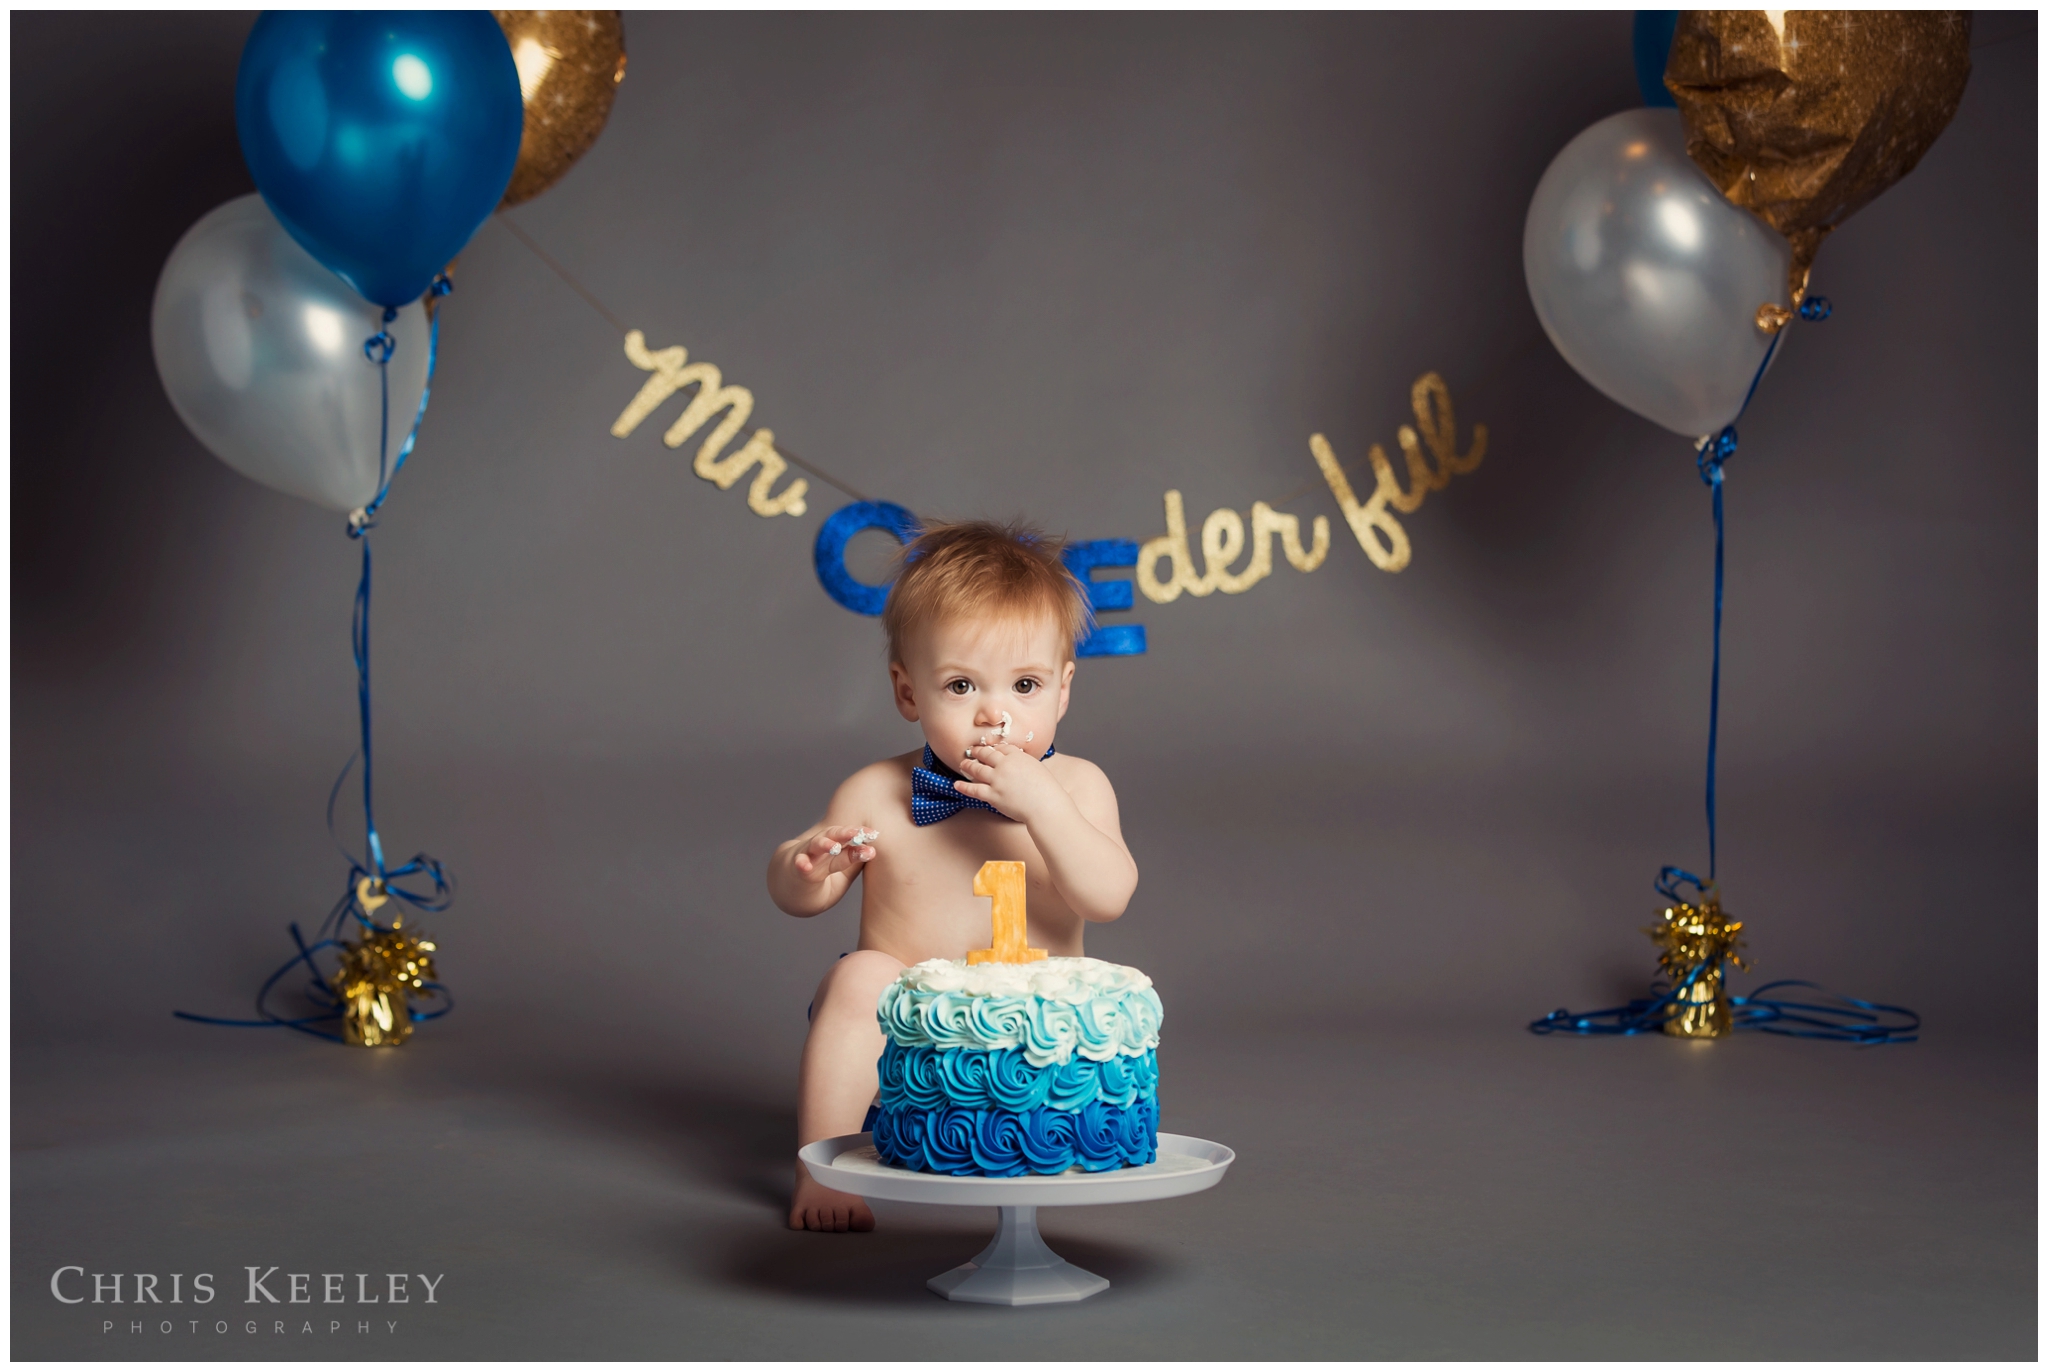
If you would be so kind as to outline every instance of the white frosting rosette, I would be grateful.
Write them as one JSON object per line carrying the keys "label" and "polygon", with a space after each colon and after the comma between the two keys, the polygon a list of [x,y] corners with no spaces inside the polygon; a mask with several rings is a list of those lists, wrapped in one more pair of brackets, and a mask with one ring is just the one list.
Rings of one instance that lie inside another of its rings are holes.
{"label": "white frosting rosette", "polygon": [[930,1046],[939,1049],[1020,1049],[1031,1065],[1041,1067],[1065,1062],[1075,1055],[1102,1063],[1121,1055],[1138,1056],[1156,1047],[1163,1010],[1149,978],[1135,969],[1090,958],[1050,958],[1027,963],[982,963],[934,959],[911,966],[881,994],[877,1018],[885,1034],[904,1047]]}

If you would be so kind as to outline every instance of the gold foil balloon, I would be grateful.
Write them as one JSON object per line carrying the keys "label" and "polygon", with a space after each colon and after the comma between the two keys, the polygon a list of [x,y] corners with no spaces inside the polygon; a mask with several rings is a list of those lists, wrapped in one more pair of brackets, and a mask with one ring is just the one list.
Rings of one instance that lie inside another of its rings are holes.
{"label": "gold foil balloon", "polygon": [[1967,12],[1831,11],[1686,11],[1680,17],[1664,78],[1685,123],[1687,153],[1731,202],[1749,209],[1783,234],[1794,249],[1789,285],[1797,304],[1820,243],[1834,228],[1912,170],[1953,117],[1970,73],[1971,18]]}
{"label": "gold foil balloon", "polygon": [[524,128],[517,164],[501,204],[510,207],[534,198],[552,186],[596,140],[605,125],[627,65],[620,14],[614,11],[491,11],[506,35],[519,76],[525,111]]}

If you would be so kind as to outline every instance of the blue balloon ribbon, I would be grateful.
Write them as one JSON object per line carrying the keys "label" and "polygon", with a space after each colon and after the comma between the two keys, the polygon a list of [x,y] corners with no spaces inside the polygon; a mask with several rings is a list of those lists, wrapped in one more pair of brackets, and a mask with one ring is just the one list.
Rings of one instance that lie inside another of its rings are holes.
{"label": "blue balloon ribbon", "polygon": [[[1739,447],[1736,423],[1747,409],[1784,333],[1781,328],[1767,349],[1734,420],[1713,436],[1701,438],[1696,465],[1702,481],[1711,488],[1715,536],[1713,640],[1705,795],[1705,807],[1709,845],[1709,872],[1705,880],[1678,867],[1663,867],[1654,885],[1659,895],[1675,903],[1697,903],[1713,885],[1717,867],[1717,809],[1716,784],[1725,558],[1723,486],[1725,464]],[[1916,1041],[1921,1018],[1912,1010],[1823,993],[1825,1004],[1779,999],[1764,994],[1781,987],[1819,988],[1809,981],[1783,980],[1766,984],[1747,996],[1729,996],[1732,1028],[1869,1045]],[[1657,1031],[1682,1010],[1685,993],[1716,963],[1702,962],[1661,994],[1601,1010],[1575,1013],[1561,1008],[1527,1026],[1535,1034],[1628,1035]],[[1798,305],[1797,317],[1810,323],[1825,320],[1833,313],[1829,299],[1810,295]],[[1691,886],[1690,901],[1679,889]]]}
{"label": "blue balloon ribbon", "polygon": [[[298,952],[268,978],[256,995],[257,1019],[227,1019],[173,1010],[173,1016],[200,1023],[241,1027],[285,1027],[341,1043],[344,1037],[313,1026],[342,1018],[345,1010],[315,963],[314,954],[326,948],[345,949],[339,936],[351,920],[363,936],[386,931],[361,904],[357,884],[367,878],[377,891],[425,913],[446,910],[453,901],[453,880],[438,861],[423,851],[397,867],[387,867],[373,812],[372,698],[370,673],[371,545],[367,536],[396,476],[412,452],[427,409],[438,348],[438,311],[430,321],[427,378],[411,427],[394,460],[389,454],[389,365],[396,343],[385,329],[365,340],[363,354],[380,372],[380,482],[373,498],[349,517],[346,533],[362,547],[362,570],[354,601],[350,639],[358,677],[360,744],[337,777],[327,803],[327,826],[349,866],[347,889],[317,929],[318,939],[307,944],[296,921],[288,927]],[[361,860],[340,841],[335,825],[335,805],[356,761],[362,762],[362,798],[365,826],[365,852]],[[303,993],[319,1007],[319,1014],[291,1017],[274,1013],[266,1002],[278,983],[302,963],[310,974]],[[410,1020],[417,1023],[439,1018],[453,1008],[452,997],[440,982],[424,982],[421,989],[434,993],[443,1002],[438,1009],[422,1012],[407,1005]],[[437,299],[453,289],[444,273],[436,277],[430,289]],[[425,876],[432,889],[401,885],[407,878]],[[385,307],[384,323],[395,320],[397,308]]]}
{"label": "blue balloon ribbon", "polygon": [[[1715,878],[1717,867],[1716,777],[1725,555],[1723,490],[1725,462],[1736,453],[1739,441],[1736,426],[1746,410],[1784,335],[1783,327],[1773,337],[1746,392],[1736,417],[1716,435],[1701,440],[1696,465],[1702,481],[1711,489],[1715,534],[1714,607],[1709,732],[1706,773],[1705,803],[1710,855],[1708,880]],[[1827,319],[1833,310],[1826,297],[1811,296],[1799,303],[1798,316],[1812,323]]]}

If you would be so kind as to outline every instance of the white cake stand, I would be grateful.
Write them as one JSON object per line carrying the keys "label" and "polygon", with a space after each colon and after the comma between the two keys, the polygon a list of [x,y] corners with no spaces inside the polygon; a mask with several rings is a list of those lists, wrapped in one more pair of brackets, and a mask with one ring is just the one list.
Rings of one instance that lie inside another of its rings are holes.
{"label": "white cake stand", "polygon": [[1157,1161],[1143,1166],[1102,1172],[1000,1178],[948,1176],[907,1170],[881,1162],[867,1132],[814,1141],[800,1149],[799,1157],[815,1180],[834,1189],[867,1197],[924,1204],[994,1206],[1000,1211],[996,1237],[973,1261],[928,1280],[927,1287],[951,1300],[1014,1306],[1080,1301],[1110,1286],[1109,1280],[1062,1260],[1047,1247],[1037,1230],[1038,1207],[1123,1203],[1188,1195],[1215,1186],[1236,1156],[1231,1148],[1201,1139],[1161,1132],[1157,1136]]}

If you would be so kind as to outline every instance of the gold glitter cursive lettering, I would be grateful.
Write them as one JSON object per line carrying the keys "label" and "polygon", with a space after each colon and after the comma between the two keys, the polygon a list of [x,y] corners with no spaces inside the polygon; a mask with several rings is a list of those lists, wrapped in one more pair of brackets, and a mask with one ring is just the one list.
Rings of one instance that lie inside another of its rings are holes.
{"label": "gold glitter cursive lettering", "polygon": [[[1445,382],[1432,371],[1415,382],[1410,395],[1417,425],[1399,427],[1396,436],[1406,458],[1408,489],[1404,492],[1383,447],[1375,443],[1367,454],[1375,473],[1375,487],[1372,497],[1361,505],[1326,438],[1321,433],[1310,436],[1310,449],[1357,540],[1374,565],[1387,572],[1399,572],[1410,563],[1411,547],[1407,534],[1391,511],[1409,514],[1419,509],[1430,490],[1442,490],[1453,476],[1475,470],[1485,456],[1487,433],[1485,425],[1473,425],[1471,449],[1461,457],[1456,451],[1456,423],[1451,399]],[[1434,468],[1422,452],[1425,445],[1435,460]]]}
{"label": "gold glitter cursive lettering", "polygon": [[[1213,510],[1203,523],[1201,539],[1205,571],[1197,575],[1190,555],[1181,491],[1169,489],[1164,496],[1167,533],[1143,544],[1136,569],[1137,586],[1150,601],[1167,604],[1184,592],[1201,598],[1217,590],[1238,595],[1272,574],[1272,537],[1278,533],[1287,562],[1302,572],[1314,571],[1326,557],[1330,539],[1329,521],[1323,516],[1314,517],[1310,549],[1301,546],[1299,517],[1275,511],[1263,501],[1254,503],[1251,510],[1251,556],[1241,571],[1232,574],[1229,566],[1245,550],[1246,534],[1244,519],[1232,508]],[[1173,574],[1162,582],[1156,575],[1158,561],[1169,560]]]}
{"label": "gold glitter cursive lettering", "polygon": [[702,442],[693,464],[694,473],[725,491],[757,464],[760,469],[749,487],[748,507],[762,517],[805,514],[808,482],[800,477],[789,482],[780,494],[771,494],[775,482],[789,469],[786,459],[774,449],[772,431],[759,428],[739,450],[721,458],[724,447],[742,430],[751,414],[754,399],[747,388],[723,384],[720,369],[708,362],[688,363],[686,349],[678,345],[650,352],[641,330],[631,330],[624,338],[625,355],[636,367],[653,373],[611,427],[613,437],[626,438],[674,393],[696,385],[697,392],[662,439],[669,448],[678,448],[722,409],[726,415]]}

